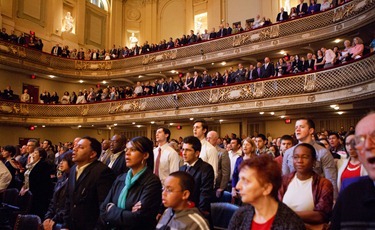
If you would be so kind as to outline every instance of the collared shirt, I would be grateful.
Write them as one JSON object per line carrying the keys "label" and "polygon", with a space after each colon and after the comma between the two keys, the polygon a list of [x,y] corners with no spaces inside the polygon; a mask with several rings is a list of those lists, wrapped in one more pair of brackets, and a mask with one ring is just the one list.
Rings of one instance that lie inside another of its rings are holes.
{"label": "collared shirt", "polygon": [[113,154],[111,154],[109,158],[110,158],[110,161],[108,165],[109,168],[113,168],[112,167],[117,158],[119,157],[122,152],[121,150],[120,152]]}
{"label": "collared shirt", "polygon": [[228,152],[230,160],[231,167],[230,172],[230,180],[232,180],[232,177],[236,162],[237,158],[242,155],[242,150],[240,149],[238,149],[237,152],[233,152],[233,150],[231,150]]}
{"label": "collared shirt", "polygon": [[201,142],[202,145],[200,153],[200,158],[204,161],[208,163],[212,166],[214,171],[215,179],[216,180],[218,169],[218,153],[215,147],[210,144],[206,139],[202,139]]}
{"label": "collared shirt", "polygon": [[88,163],[80,167],[77,165],[76,170],[76,180],[78,180],[78,179],[84,170],[84,169],[88,167],[92,162]]}
{"label": "collared shirt", "polygon": [[[314,170],[317,174],[326,178],[332,182],[334,190],[334,199],[336,199],[338,194],[337,183],[337,172],[336,165],[333,158],[331,153],[328,152],[328,150],[318,144],[313,140],[310,144],[315,148],[317,156],[317,160],[315,164]],[[284,154],[282,166],[282,174],[285,175],[295,171],[293,164],[293,152],[296,146],[293,146],[287,150]]]}
{"label": "collared shirt", "polygon": [[163,144],[163,145],[158,147],[153,150],[154,154],[154,167],[156,164],[156,160],[158,156],[159,152],[159,148],[161,148],[161,154],[159,168],[159,177],[163,185],[165,179],[169,176],[170,173],[174,172],[179,170],[179,165],[180,159],[178,154],[173,148],[168,145],[168,143]]}

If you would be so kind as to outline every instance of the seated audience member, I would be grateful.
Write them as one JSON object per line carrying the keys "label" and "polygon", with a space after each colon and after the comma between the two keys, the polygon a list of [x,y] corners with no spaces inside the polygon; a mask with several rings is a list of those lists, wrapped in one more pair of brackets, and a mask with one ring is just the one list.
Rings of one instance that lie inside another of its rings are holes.
{"label": "seated audience member", "polygon": [[364,47],[363,40],[359,37],[355,37],[352,43],[353,45],[350,51],[351,55],[353,59],[358,59],[362,57],[363,55]]}
{"label": "seated audience member", "polygon": [[24,91],[20,98],[21,103],[22,102],[29,103],[30,101],[30,95],[28,93],[28,89],[24,89]]}
{"label": "seated audience member", "polygon": [[11,183],[12,177],[11,173],[9,171],[2,161],[0,159],[0,192],[8,188],[9,184]]}
{"label": "seated audience member", "polygon": [[162,201],[165,207],[167,208],[158,223],[156,227],[157,230],[175,229],[184,230],[207,230],[211,228],[209,228],[207,220],[204,219],[197,208],[192,206],[189,200],[190,196],[193,194],[194,188],[194,178],[190,174],[180,171],[171,173],[165,180],[162,195]]}
{"label": "seated audience member", "polygon": [[330,9],[331,7],[331,3],[327,0],[323,0],[323,2],[322,2],[320,7],[320,11],[324,11]]}
{"label": "seated audience member", "polygon": [[101,218],[108,229],[140,229],[145,230],[150,229],[155,229],[156,223],[156,217],[161,201],[161,183],[158,177],[153,174],[154,163],[153,150],[153,143],[147,137],[136,137],[127,143],[127,149],[125,157],[126,161],[126,165],[129,169],[128,173],[123,174],[117,178],[101,207]]}
{"label": "seated audience member", "polygon": [[49,205],[48,210],[45,216],[45,219],[43,223],[44,230],[52,230],[56,226],[60,225],[63,221],[63,213],[65,205],[66,190],[66,186],[68,181],[70,170],[74,163],[73,164],[72,158],[72,154],[68,154],[64,155],[58,166],[58,180],[55,186],[54,190],[53,197]]}
{"label": "seated audience member", "polygon": [[205,218],[210,219],[210,211],[211,209],[210,204],[213,198],[214,194],[213,190],[214,186],[214,171],[211,165],[200,158],[199,157],[202,146],[201,141],[196,137],[192,136],[188,136],[183,139],[182,155],[185,165],[178,170],[187,172],[194,177],[195,185],[194,191],[190,199],[204,216]]}
{"label": "seated audience member", "polygon": [[50,199],[52,197],[53,187],[52,182],[50,178],[50,166],[45,160],[47,156],[47,152],[42,148],[38,146],[30,155],[30,162],[26,166],[26,170],[24,174],[25,179],[23,187],[21,188],[20,195],[23,196],[29,190],[32,194],[32,202],[30,212],[32,214],[38,215],[42,220],[47,211]]}
{"label": "seated audience member", "polygon": [[277,16],[276,19],[277,22],[279,22],[283,21],[288,20],[289,17],[287,12],[283,10],[285,9],[282,7],[281,6],[280,11]]}
{"label": "seated audience member", "polygon": [[238,193],[236,189],[236,184],[238,183],[239,177],[239,167],[244,160],[250,159],[254,157],[256,157],[256,149],[257,149],[254,141],[249,137],[247,137],[247,138],[243,140],[242,147],[242,155],[236,159],[235,165],[233,170],[232,179],[232,197],[233,197],[237,198],[239,194]]}
{"label": "seated audience member", "polygon": [[305,228],[303,221],[287,206],[278,200],[278,191],[281,185],[281,172],[276,162],[269,155],[263,155],[243,161],[240,167],[239,181],[236,186],[240,194],[242,202],[250,205],[240,207],[234,214],[230,222],[228,229],[232,230],[243,229],[292,229],[296,230]]}
{"label": "seated audience member", "polygon": [[374,203],[375,199],[375,133],[375,113],[371,113],[359,121],[355,129],[355,148],[357,151],[359,160],[368,172],[368,176],[361,177],[358,181],[350,185],[346,188],[342,190],[337,200],[334,208],[332,221],[331,224],[331,229],[354,229],[358,230],[373,229],[375,225],[375,221],[374,217],[375,211],[375,207]]}
{"label": "seated audience member", "polygon": [[346,153],[349,155],[349,158],[341,158],[341,159],[337,161],[338,177],[337,182],[339,191],[344,180],[350,178],[363,176],[367,175],[367,171],[366,170],[359,160],[357,152],[355,148],[355,136],[353,130],[346,135],[346,136],[344,140]]}
{"label": "seated audience member", "polygon": [[306,225],[323,225],[328,222],[329,218],[330,218],[333,204],[333,186],[330,181],[316,174],[313,169],[317,159],[315,148],[311,145],[307,143],[301,143],[295,147],[293,153],[293,164],[296,171],[284,176],[282,186],[279,192],[279,198],[299,216],[304,221]]}
{"label": "seated audience member", "polygon": [[310,6],[308,8],[308,14],[310,14],[315,13],[320,11],[320,7],[316,2],[316,0],[310,0]]}

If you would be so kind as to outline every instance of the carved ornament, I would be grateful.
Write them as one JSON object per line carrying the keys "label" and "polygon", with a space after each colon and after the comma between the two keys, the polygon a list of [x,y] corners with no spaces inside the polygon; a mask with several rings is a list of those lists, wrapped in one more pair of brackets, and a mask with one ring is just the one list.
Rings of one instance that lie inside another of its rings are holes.
{"label": "carved ornament", "polygon": [[315,74],[311,74],[305,75],[304,90],[306,92],[311,92],[315,91],[316,87],[316,74],[314,73]]}
{"label": "carved ornament", "polygon": [[112,69],[112,62],[110,61],[102,61],[94,62],[88,61],[76,60],[75,63],[75,69],[80,70],[108,70]]}
{"label": "carved ornament", "polygon": [[172,50],[174,51],[167,51],[161,54],[152,54],[144,55],[142,62],[144,65],[153,63],[158,62],[169,60],[173,60],[176,59],[177,55],[177,50]]}

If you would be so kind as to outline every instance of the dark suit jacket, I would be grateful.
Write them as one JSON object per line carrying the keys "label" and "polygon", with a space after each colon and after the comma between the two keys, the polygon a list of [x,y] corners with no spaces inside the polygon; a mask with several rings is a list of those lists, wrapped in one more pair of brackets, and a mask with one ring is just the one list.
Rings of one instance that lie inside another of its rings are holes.
{"label": "dark suit jacket", "polygon": [[[190,169],[188,173],[194,177],[195,185],[193,194],[191,194],[190,200],[194,202],[197,208],[201,211],[210,212],[210,204],[213,197],[214,175],[213,169],[211,165],[205,162],[200,158],[199,158],[195,165]],[[183,165],[180,169],[180,171],[186,171],[188,165]]]}
{"label": "dark suit jacket", "polygon": [[228,33],[227,29],[226,28],[222,28],[224,29],[220,29],[217,33],[216,36],[218,37],[222,37],[227,35]]}
{"label": "dark suit jacket", "polygon": [[100,211],[99,208],[101,203],[103,202],[109,191],[115,178],[113,172],[105,165],[101,162],[96,160],[86,167],[76,182],[76,164],[71,169],[67,186],[67,194],[65,207],[63,228],[67,228],[71,230],[93,230],[97,225]]}
{"label": "dark suit jacket", "polygon": [[[60,47],[58,47],[57,54],[57,56],[61,56],[62,52],[62,48]],[[54,55],[54,49],[57,47],[55,46],[54,46],[51,51],[51,54]]]}
{"label": "dark suit jacket", "polygon": [[[119,197],[123,188],[125,187],[126,174],[119,176],[113,184],[113,185],[105,200],[101,206],[100,215],[103,223],[107,225],[108,229],[113,229],[112,226],[114,229],[141,230],[155,229],[156,225],[156,217],[161,201],[161,183],[159,178],[153,174],[152,170],[147,169],[129,190],[126,199],[125,209],[122,209],[117,206]],[[136,212],[131,212],[132,208],[138,201],[141,201],[142,208]],[[106,207],[108,203],[113,203],[115,204],[107,213]]]}
{"label": "dark suit jacket", "polygon": [[50,178],[50,168],[47,162],[43,161],[39,161],[33,168],[30,173],[29,178],[29,189],[33,195],[32,200],[32,204],[30,213],[35,214],[43,218],[47,211],[50,200],[52,196],[53,190],[53,186],[52,182]]}
{"label": "dark suit jacket", "polygon": [[246,80],[254,80],[258,78],[259,78],[258,73],[256,68],[251,71],[250,69],[248,72],[246,78]]}
{"label": "dark suit jacket", "polygon": [[243,67],[242,69],[238,69],[234,74],[234,81],[237,82],[241,82],[245,81],[245,77],[246,71]]}
{"label": "dark suit jacket", "polygon": [[304,70],[307,71],[309,67],[311,70],[314,70],[315,60],[311,59],[311,61],[309,65],[309,60],[305,60]]}
{"label": "dark suit jacket", "polygon": [[[130,168],[126,167],[125,158],[125,152],[123,151],[117,158],[111,168],[116,177],[122,174],[127,172],[129,169]],[[108,165],[110,161],[110,157],[107,161],[106,165]]]}
{"label": "dark suit jacket", "polygon": [[192,80],[192,87],[189,88],[200,88],[202,83],[202,77],[200,76],[199,75],[195,81],[194,77]]}
{"label": "dark suit jacket", "polygon": [[271,63],[269,63],[266,69],[264,64],[261,68],[261,76],[259,77],[263,78],[267,78],[271,76],[272,75],[273,77],[275,73],[275,69],[273,64]]}
{"label": "dark suit jacket", "polygon": [[67,176],[62,178],[62,179],[57,182],[54,191],[53,197],[49,205],[47,213],[45,215],[45,219],[51,219],[58,224],[61,224],[63,221],[64,207],[65,209],[66,188],[68,180]]}
{"label": "dark suit jacket", "polygon": [[219,161],[218,162],[218,175],[216,179],[215,187],[216,189],[220,188],[225,190],[228,185],[228,183],[230,179],[230,161],[229,156],[227,150],[221,148],[217,146],[215,147],[218,152]]}
{"label": "dark suit jacket", "polygon": [[307,14],[308,8],[308,7],[307,3],[303,3],[302,7],[302,11],[301,11],[300,10],[300,5],[299,3],[296,7],[296,12],[298,16],[301,12],[303,12],[305,14]]}
{"label": "dark suit jacket", "polygon": [[289,17],[287,12],[285,10],[282,14],[282,18],[284,18],[282,20],[280,19],[281,13],[282,12],[278,13],[276,20],[277,21],[283,21],[288,20]]}

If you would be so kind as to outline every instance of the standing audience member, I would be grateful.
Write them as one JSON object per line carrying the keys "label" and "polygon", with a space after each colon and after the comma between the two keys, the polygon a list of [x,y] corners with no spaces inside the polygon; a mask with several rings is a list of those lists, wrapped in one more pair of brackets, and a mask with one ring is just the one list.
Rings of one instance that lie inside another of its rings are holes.
{"label": "standing audience member", "polygon": [[159,178],[153,174],[154,161],[153,152],[153,143],[147,137],[135,137],[126,144],[126,165],[129,169],[128,173],[123,174],[117,178],[101,207],[101,219],[108,229],[141,229],[148,230],[155,229],[156,223],[156,217],[161,201],[161,184]]}
{"label": "standing audience member", "polygon": [[26,166],[26,172],[24,173],[25,179],[24,184],[20,191],[20,195],[24,196],[28,190],[32,193],[32,202],[30,212],[32,214],[38,215],[42,219],[44,219],[44,216],[47,211],[50,199],[52,196],[53,191],[53,187],[52,182],[50,178],[50,167],[45,160],[47,156],[46,151],[42,148],[38,146],[30,155],[30,162]]}
{"label": "standing audience member", "polygon": [[105,164],[109,158],[112,153],[110,148],[111,142],[111,141],[106,139],[102,141],[102,150],[101,154],[99,158],[99,160]]}
{"label": "standing audience member", "polygon": [[375,207],[374,203],[375,199],[375,113],[371,113],[359,121],[355,129],[355,148],[357,151],[359,160],[368,172],[368,176],[361,177],[358,181],[352,184],[345,189],[341,191],[339,198],[338,198],[333,211],[333,216],[331,226],[332,229],[372,229],[375,224],[374,213],[375,215]]}
{"label": "standing audience member", "polygon": [[73,230],[90,229],[94,229],[97,225],[100,211],[99,210],[100,205],[104,200],[108,193],[115,178],[113,173],[108,167],[98,160],[98,158],[101,152],[101,145],[99,141],[94,138],[87,136],[80,138],[75,138],[78,140],[77,144],[74,144],[74,149],[72,159],[75,164],[71,169],[66,190],[67,195],[65,204],[62,228]]}
{"label": "standing audience member", "polygon": [[363,40],[359,37],[355,37],[353,40],[352,44],[353,44],[352,48],[351,48],[350,52],[352,55],[350,56],[354,59],[358,59],[362,57],[363,55],[364,47]]}
{"label": "standing audience member", "polygon": [[296,171],[283,176],[283,181],[281,189],[279,191],[279,198],[301,218],[309,229],[310,225],[316,227],[317,225],[322,226],[328,222],[331,214],[333,203],[333,186],[330,181],[316,174],[313,169],[316,161],[316,152],[313,146],[307,143],[302,143],[294,148],[293,155],[293,163]]}
{"label": "standing audience member", "polygon": [[4,164],[9,172],[11,173],[12,178],[10,183],[8,186],[8,188],[15,188],[20,189],[21,185],[22,187],[22,182],[20,181],[18,176],[19,172],[20,165],[19,164],[14,158],[14,157],[16,153],[16,149],[14,146],[10,145],[5,145],[7,146],[2,147],[2,151],[1,154],[4,160]]}
{"label": "standing audience member", "polygon": [[11,183],[12,177],[11,173],[9,171],[2,161],[0,159],[0,192],[8,188],[9,184]]}
{"label": "standing audience member", "polygon": [[126,144],[127,138],[123,135],[115,134],[111,139],[110,146],[110,150],[111,154],[110,155],[105,163],[109,168],[111,168],[116,177],[128,171],[128,168],[126,167],[125,160],[125,154]]}
{"label": "standing audience member", "polygon": [[281,6],[280,11],[277,16],[276,19],[277,22],[279,22],[283,21],[288,20],[289,17],[287,12],[283,10],[285,9],[282,7]]}
{"label": "standing audience member", "polygon": [[24,89],[24,91],[20,98],[20,100],[21,102],[30,103],[30,95],[28,93],[28,89]]}
{"label": "standing audience member", "polygon": [[276,157],[275,160],[279,165],[281,169],[282,166],[283,158],[286,150],[292,147],[293,145],[293,138],[289,135],[283,135],[280,139],[280,156]]}
{"label": "standing audience member", "polygon": [[252,158],[243,162],[240,167],[239,181],[236,186],[239,191],[240,196],[243,203],[250,204],[241,207],[235,212],[228,227],[229,230],[267,229],[278,229],[289,230],[287,229],[299,230],[306,229],[302,220],[287,206],[278,200],[278,191],[282,183],[281,173],[277,164],[269,155],[262,155],[261,156]]}

